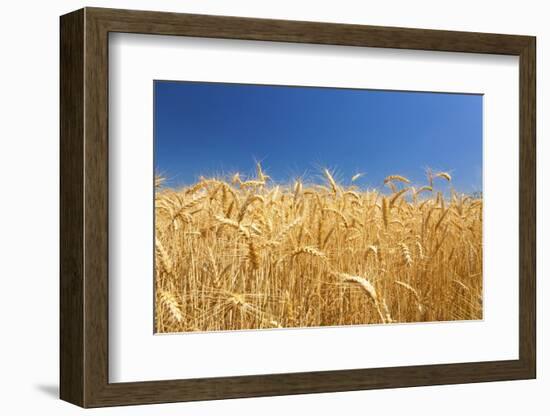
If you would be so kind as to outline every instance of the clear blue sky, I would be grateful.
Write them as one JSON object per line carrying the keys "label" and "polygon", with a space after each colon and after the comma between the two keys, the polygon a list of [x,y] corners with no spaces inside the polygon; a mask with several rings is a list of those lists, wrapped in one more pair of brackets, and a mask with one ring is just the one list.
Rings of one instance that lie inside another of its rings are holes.
{"label": "clear blue sky", "polygon": [[154,81],[155,103],[155,170],[167,177],[170,187],[193,183],[199,176],[225,175],[238,171],[246,175],[255,173],[255,161],[260,161],[266,172],[277,182],[285,183],[298,176],[310,181],[320,181],[320,168],[327,167],[335,171],[336,178],[346,183],[355,173],[364,172],[364,176],[355,183],[362,188],[381,187],[385,176],[399,173],[419,184],[425,183],[424,167],[451,172],[455,189],[468,193],[482,190],[482,95],[477,95],[275,86],[217,83]]}

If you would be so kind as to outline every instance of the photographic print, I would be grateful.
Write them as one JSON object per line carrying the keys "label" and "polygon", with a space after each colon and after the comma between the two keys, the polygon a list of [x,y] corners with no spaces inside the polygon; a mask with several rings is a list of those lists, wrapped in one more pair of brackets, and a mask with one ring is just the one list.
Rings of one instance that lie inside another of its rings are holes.
{"label": "photographic print", "polygon": [[154,82],[155,328],[156,333],[199,332],[471,320],[482,320],[483,196],[482,187],[483,95],[469,94],[158,80]]}

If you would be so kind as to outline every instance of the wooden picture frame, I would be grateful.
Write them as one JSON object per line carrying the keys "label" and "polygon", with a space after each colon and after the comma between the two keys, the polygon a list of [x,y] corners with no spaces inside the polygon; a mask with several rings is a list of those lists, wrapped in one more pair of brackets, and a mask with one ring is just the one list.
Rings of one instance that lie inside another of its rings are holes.
{"label": "wooden picture frame", "polygon": [[[60,395],[62,399],[83,407],[93,407],[328,392],[508,380],[530,379],[536,377],[536,192],[535,93],[536,41],[534,37],[524,36],[337,24],[93,8],[86,8],[61,16],[60,63],[61,71],[60,112],[61,153],[60,158]],[[520,69],[520,132],[519,155],[520,159],[519,286],[519,359],[515,360],[348,370],[124,383],[110,383],[108,377],[108,139],[108,34],[115,32],[355,46],[510,55],[518,56]]]}

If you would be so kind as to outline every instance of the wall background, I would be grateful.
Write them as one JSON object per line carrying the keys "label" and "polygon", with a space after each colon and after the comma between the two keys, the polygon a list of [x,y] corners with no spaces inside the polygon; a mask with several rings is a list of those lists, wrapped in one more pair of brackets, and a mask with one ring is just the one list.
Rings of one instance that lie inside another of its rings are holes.
{"label": "wall background", "polygon": [[0,387],[2,394],[0,405],[3,414],[31,414],[37,411],[45,414],[66,415],[79,414],[83,410],[58,400],[58,129],[59,48],[58,19],[60,15],[84,6],[96,6],[333,22],[537,35],[538,45],[538,196],[538,254],[539,378],[534,381],[509,382],[265,398],[92,410],[85,413],[106,415],[221,414],[362,414],[368,413],[437,415],[492,414],[546,414],[550,405],[547,395],[550,384],[550,365],[543,352],[549,333],[542,331],[547,312],[543,301],[550,299],[549,286],[544,281],[543,241],[549,237],[548,223],[542,221],[541,214],[549,206],[541,186],[549,175],[543,164],[550,161],[550,147],[545,142],[544,120],[546,102],[550,100],[547,60],[550,55],[550,34],[544,2],[531,0],[517,1],[493,0],[481,2],[468,0],[445,2],[427,0],[375,2],[345,0],[333,1],[280,0],[274,1],[233,0],[229,2],[210,0],[159,0],[81,1],[55,0],[44,2],[22,1],[5,3],[0,18],[2,61],[0,65],[0,176],[3,189],[0,211],[0,261],[2,267],[2,288],[0,292],[0,320],[3,330],[0,345]]}

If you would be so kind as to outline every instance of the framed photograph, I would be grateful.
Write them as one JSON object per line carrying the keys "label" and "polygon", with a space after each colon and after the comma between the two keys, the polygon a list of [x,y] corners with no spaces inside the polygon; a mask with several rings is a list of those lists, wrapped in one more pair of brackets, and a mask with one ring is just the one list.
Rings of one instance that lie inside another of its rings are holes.
{"label": "framed photograph", "polygon": [[60,398],[83,407],[93,407],[526,379],[536,377],[535,286],[536,211],[535,146],[535,37],[525,36],[89,8],[61,16],[61,137]]}

